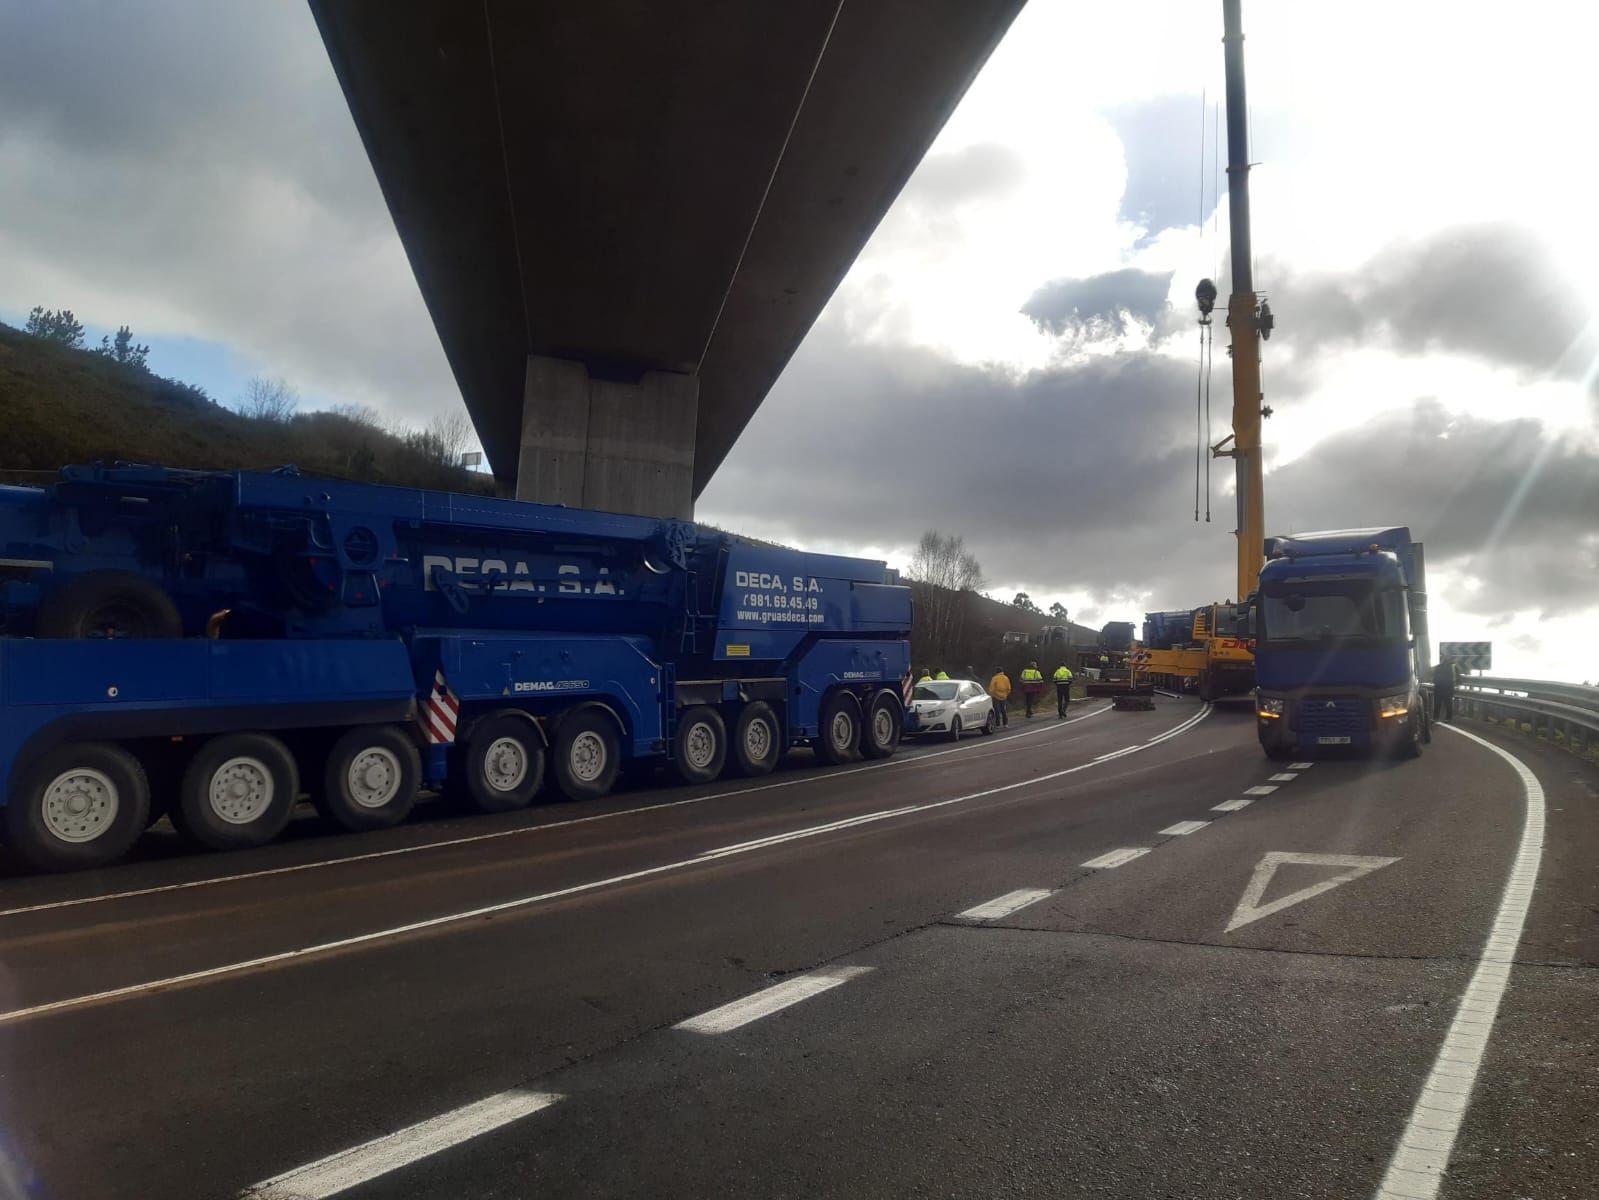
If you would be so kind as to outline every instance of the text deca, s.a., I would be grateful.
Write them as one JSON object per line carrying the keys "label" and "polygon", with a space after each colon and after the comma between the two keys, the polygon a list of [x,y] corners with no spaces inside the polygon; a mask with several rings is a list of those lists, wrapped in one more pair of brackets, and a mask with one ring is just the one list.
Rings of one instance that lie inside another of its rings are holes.
{"label": "text deca, s.a.", "polygon": [[513,593],[545,593],[553,589],[557,595],[619,595],[623,592],[608,577],[610,573],[607,567],[598,568],[592,581],[583,579],[583,568],[576,564],[555,565],[553,579],[540,580],[527,561],[519,559],[481,558],[469,556],[423,555],[424,591],[437,591],[439,586],[436,569],[446,573],[449,581],[467,591],[503,591]]}
{"label": "text deca, s.a.", "polygon": [[741,588],[753,588],[785,592],[821,592],[823,588],[815,577],[795,576],[787,582],[778,574],[743,571],[735,571],[735,586]]}

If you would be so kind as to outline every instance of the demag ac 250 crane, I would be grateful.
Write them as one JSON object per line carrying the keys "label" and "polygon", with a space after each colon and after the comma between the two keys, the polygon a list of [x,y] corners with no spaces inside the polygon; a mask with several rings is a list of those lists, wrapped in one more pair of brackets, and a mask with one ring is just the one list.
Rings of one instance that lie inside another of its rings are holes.
{"label": "demag ac 250 crane", "polygon": [[[1246,633],[1244,600],[1254,591],[1264,557],[1264,515],[1261,429],[1264,414],[1260,381],[1260,341],[1269,337],[1274,323],[1269,305],[1254,292],[1248,194],[1249,153],[1240,0],[1223,0],[1228,158],[1229,218],[1232,289],[1227,308],[1227,325],[1231,334],[1233,432],[1210,448],[1212,456],[1233,458],[1236,474],[1237,603],[1218,603],[1172,613],[1146,613],[1143,642],[1134,656],[1142,674],[1169,685],[1193,678],[1201,699],[1248,692],[1255,686],[1253,644]],[[1202,324],[1208,325],[1218,292],[1214,283],[1205,278],[1195,290]]]}

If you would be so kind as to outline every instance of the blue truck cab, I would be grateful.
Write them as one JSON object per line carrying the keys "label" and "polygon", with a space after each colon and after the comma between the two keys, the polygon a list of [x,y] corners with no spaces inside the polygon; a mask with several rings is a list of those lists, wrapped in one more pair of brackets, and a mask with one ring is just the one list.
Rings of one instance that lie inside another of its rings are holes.
{"label": "blue truck cab", "polygon": [[1273,760],[1307,756],[1328,748],[1415,755],[1431,735],[1422,683],[1428,676],[1430,652],[1427,629],[1424,550],[1405,527],[1311,533],[1270,538],[1251,612],[1255,639],[1256,706],[1259,741]]}

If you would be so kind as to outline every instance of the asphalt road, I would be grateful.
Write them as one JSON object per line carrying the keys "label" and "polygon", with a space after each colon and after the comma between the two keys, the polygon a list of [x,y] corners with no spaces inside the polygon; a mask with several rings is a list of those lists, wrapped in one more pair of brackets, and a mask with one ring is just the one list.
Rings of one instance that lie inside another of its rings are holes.
{"label": "asphalt road", "polygon": [[1592,1197],[1599,1189],[1599,773],[1531,740],[1463,727],[1512,754],[1446,728],[1420,761],[1269,764],[1257,751],[1249,714],[1165,700],[1153,714],[1079,708],[1065,725],[1041,717],[994,738],[914,747],[889,761],[690,789],[659,786],[497,818],[437,818],[361,837],[299,836],[243,855],[179,855],[150,838],[139,862],[89,874],[0,882],[0,1197],[837,1196],[1369,1197]]}

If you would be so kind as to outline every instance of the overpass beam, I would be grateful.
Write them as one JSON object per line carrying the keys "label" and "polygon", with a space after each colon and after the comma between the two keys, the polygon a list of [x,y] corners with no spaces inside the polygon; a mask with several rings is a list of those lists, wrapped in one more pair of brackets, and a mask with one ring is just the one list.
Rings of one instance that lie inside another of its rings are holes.
{"label": "overpass beam", "polygon": [[533,355],[527,358],[516,494],[517,499],[649,516],[691,519],[693,512],[693,474],[699,394],[698,376],[648,370],[634,383],[592,377],[583,362]]}

